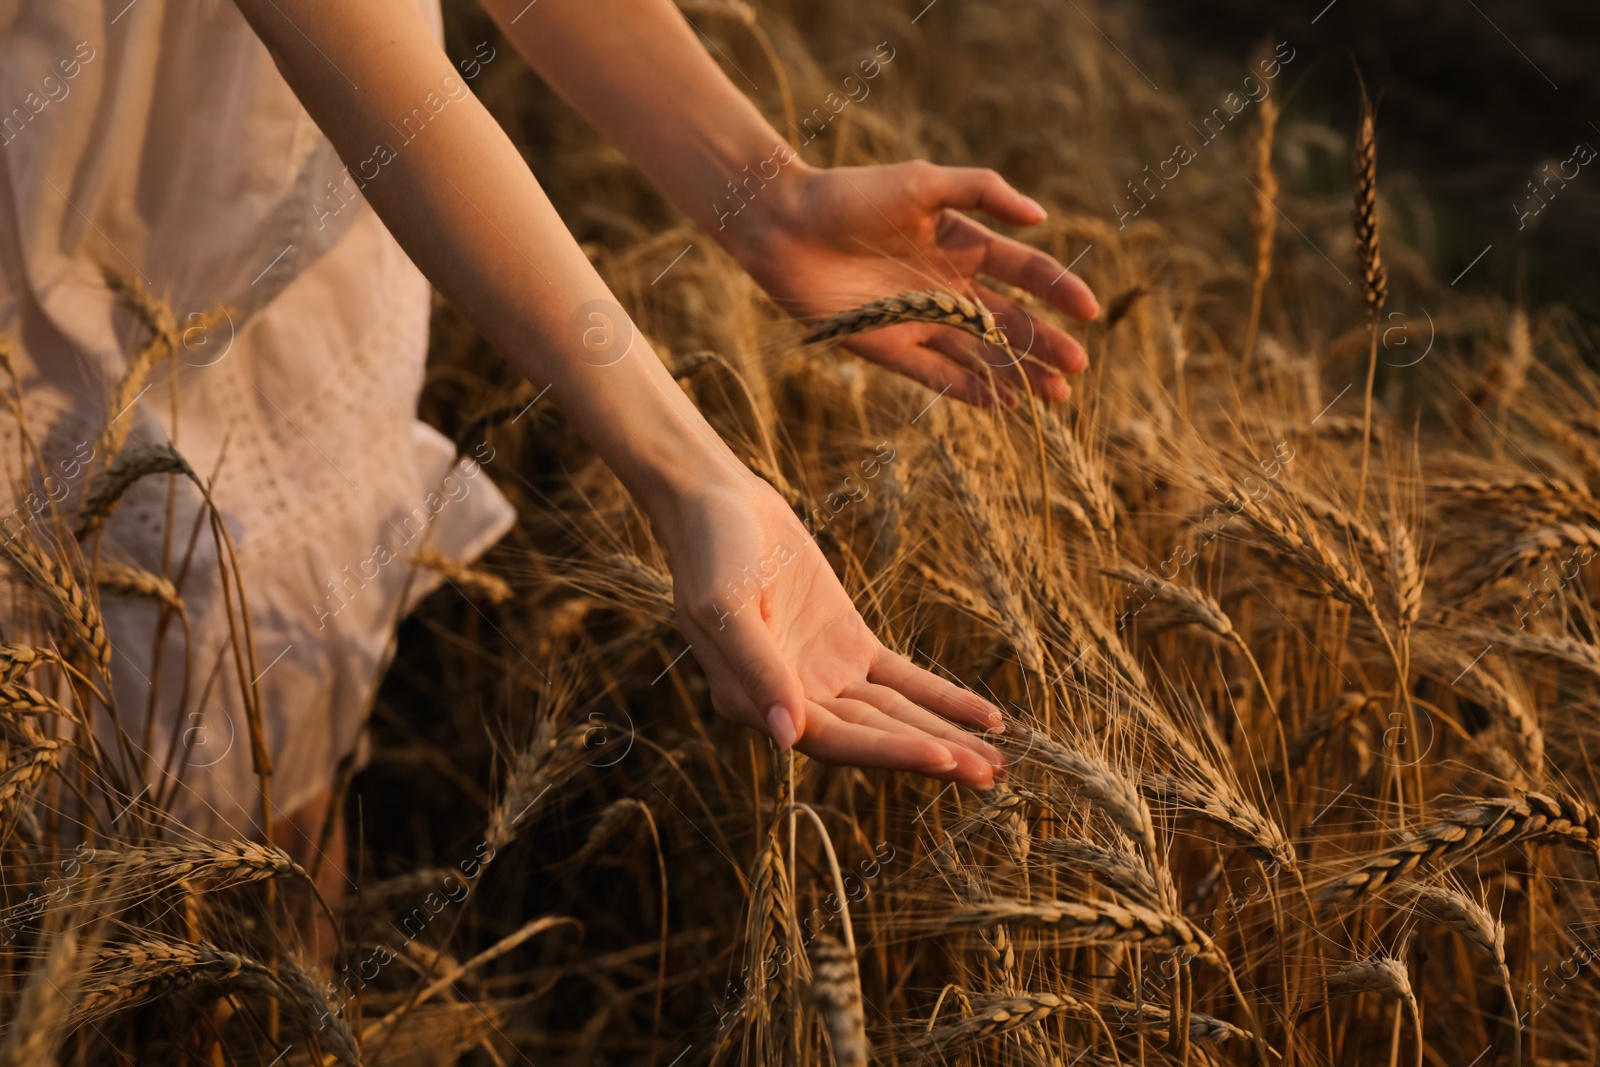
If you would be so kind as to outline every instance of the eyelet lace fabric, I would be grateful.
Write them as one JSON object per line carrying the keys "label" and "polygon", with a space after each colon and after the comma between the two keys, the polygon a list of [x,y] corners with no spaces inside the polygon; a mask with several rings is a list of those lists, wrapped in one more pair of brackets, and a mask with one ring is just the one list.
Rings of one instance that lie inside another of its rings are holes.
{"label": "eyelet lace fabric", "polygon": [[[232,4],[210,0],[0,1],[0,108],[21,110],[0,123],[0,330],[13,340],[28,438],[37,445],[38,462],[23,466],[25,443],[15,417],[0,413],[0,467],[5,473],[0,533],[49,538],[49,511],[36,518],[28,496],[74,516],[107,457],[93,453],[108,419],[128,426],[128,447],[170,441],[210,484],[237,551],[256,650],[242,672],[260,693],[277,819],[328,787],[338,762],[355,749],[396,621],[437,581],[408,562],[421,549],[471,560],[506,532],[515,516],[483,467],[457,459],[450,443],[415,417],[427,346],[429,286],[355,190],[348,174]],[[125,756],[186,827],[207,833],[252,833],[261,804],[216,553],[198,491],[184,480],[153,476],[130,489],[105,529],[100,558],[179,578],[190,626],[170,625],[155,662],[156,606],[107,596],[101,600],[114,649],[113,686],[125,737],[103,728],[101,744]],[[106,269],[137,279],[175,310],[183,343],[123,411],[113,407],[131,355],[149,336],[107,285]],[[13,585],[8,594],[20,611],[26,596]],[[437,2],[423,8],[438,30]]]}

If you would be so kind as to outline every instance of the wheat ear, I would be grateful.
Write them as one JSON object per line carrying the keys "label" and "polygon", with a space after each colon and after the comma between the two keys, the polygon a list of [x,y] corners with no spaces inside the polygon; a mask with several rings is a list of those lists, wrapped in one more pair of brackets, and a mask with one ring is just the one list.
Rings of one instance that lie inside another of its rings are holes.
{"label": "wheat ear", "polygon": [[866,1036],[858,967],[855,953],[830,935],[820,934],[810,951],[812,970],[811,997],[829,1035],[835,1067],[865,1067],[869,1061],[869,1048]]}
{"label": "wheat ear", "polygon": [[87,653],[103,675],[108,677],[112,653],[98,606],[86,595],[69,571],[45,555],[38,543],[25,535],[0,539],[0,553],[27,583],[42,594],[56,609],[63,621],[68,636]]}
{"label": "wheat ear", "polygon": [[1363,513],[1370,454],[1373,395],[1377,359],[1378,335],[1377,322],[1387,295],[1387,275],[1382,259],[1379,232],[1377,192],[1375,114],[1363,88],[1361,119],[1356,140],[1355,161],[1356,184],[1353,213],[1357,252],[1362,274],[1363,298],[1368,320],[1370,338],[1363,418],[1362,454],[1358,486],[1357,518]]}
{"label": "wheat ear", "polygon": [[1243,350],[1243,361],[1246,368],[1250,364],[1258,331],[1265,289],[1272,271],[1272,257],[1277,221],[1276,199],[1278,187],[1271,159],[1274,136],[1280,110],[1275,98],[1269,97],[1261,102],[1258,124],[1250,148],[1250,165],[1254,195],[1251,201],[1250,219],[1254,246],[1254,267],[1251,305]]}
{"label": "wheat ear", "polygon": [[185,459],[168,443],[141,446],[117,453],[94,481],[77,521],[75,532],[80,539],[100,527],[109,517],[120,499],[133,484],[144,477],[156,474],[173,474],[185,476],[204,492],[204,488],[196,473]]}
{"label": "wheat ear", "polygon": [[950,326],[973,335],[990,344],[999,344],[1005,339],[990,311],[972,299],[958,294],[937,290],[903,292],[895,296],[876,300],[831,316],[811,326],[801,339],[804,344],[811,344],[878,329],[904,322],[924,322]]}
{"label": "wheat ear", "polygon": [[418,565],[440,575],[462,591],[476,596],[492,604],[503,604],[512,599],[513,593],[508,583],[503,579],[485,570],[473,567],[463,561],[434,552],[424,551],[409,557]]}
{"label": "wheat ear", "polygon": [[1586,804],[1574,798],[1527,791],[1523,796],[1504,799],[1486,799],[1452,810],[1393,846],[1376,852],[1348,872],[1323,885],[1320,898],[1330,901],[1356,901],[1400,880],[1424,864],[1438,862],[1453,864],[1491,849],[1534,838],[1556,836],[1587,844],[1592,852],[1600,838],[1600,822]]}

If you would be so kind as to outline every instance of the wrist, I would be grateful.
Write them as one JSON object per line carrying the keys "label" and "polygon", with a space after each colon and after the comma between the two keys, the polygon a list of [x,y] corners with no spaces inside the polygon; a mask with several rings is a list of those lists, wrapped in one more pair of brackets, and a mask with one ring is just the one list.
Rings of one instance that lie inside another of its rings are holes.
{"label": "wrist", "polygon": [[713,203],[713,213],[706,227],[719,244],[747,269],[763,257],[774,240],[794,228],[801,218],[806,188],[820,171],[806,162],[786,143],[779,142],[755,166],[745,166],[722,189],[720,198]]}

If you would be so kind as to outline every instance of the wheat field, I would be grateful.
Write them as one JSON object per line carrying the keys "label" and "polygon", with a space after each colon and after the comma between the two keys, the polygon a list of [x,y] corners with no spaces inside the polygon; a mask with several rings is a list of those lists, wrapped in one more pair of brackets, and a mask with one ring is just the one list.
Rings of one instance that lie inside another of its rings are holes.
{"label": "wheat field", "polygon": [[[938,315],[988,340],[997,359],[1027,359],[1028,323],[1001,323],[931,270],[922,294],[847,294],[857,311],[801,324],[782,315],[711,241],[673,216],[623,160],[507,58],[474,85],[519,141],[585,248],[679,382],[739,454],[793,506],[882,640],[1005,708],[1006,781],[981,795],[905,776],[821,767],[718,719],[673,623],[672,579],[647,523],[606,469],[448,307],[437,307],[425,416],[476,457],[519,506],[519,527],[480,564],[418,556],[453,580],[399,634],[400,655],[374,706],[372,766],[339,782],[357,888],[333,904],[308,889],[318,876],[272,845],[165,831],[159,818],[112,819],[133,791],[123,757],[94,740],[112,657],[99,598],[144,597],[171,620],[184,613],[175,578],[102,563],[96,537],[124,491],[141,478],[204,479],[172,448],[128,447],[109,424],[84,502],[0,546],[31,607],[4,632],[41,638],[0,648],[0,1064],[272,1063],[1029,1064],[1558,1065],[1600,1058],[1596,958],[1600,637],[1590,563],[1600,549],[1600,384],[1593,338],[1571,314],[1462,295],[1434,273],[1422,200],[1388,192],[1382,123],[1355,91],[1342,130],[1300,120],[1282,93],[1266,93],[1202,142],[1189,121],[1217,101],[1160,91],[1111,42],[1135,31],[1111,6],[975,0],[926,21],[899,4],[682,2],[685,12],[811,162],[845,165],[913,158],[996,167],[1052,212],[1033,240],[1095,286],[1105,313],[1074,331],[1092,359],[1069,404],[974,410],[865,365],[839,346],[853,331]],[[113,276],[146,331],[108,412],[169,370],[178,327],[158,297]],[[886,40],[897,54],[869,96],[806,126],[844,67]],[[1238,65],[1259,87],[1304,61],[1303,48],[1270,41]],[[340,933],[336,958],[316,959],[296,932],[314,914]],[[454,39],[487,39],[487,21],[453,12]],[[238,573],[224,523],[214,523],[224,580]],[[0,379],[13,410],[26,383]]]}

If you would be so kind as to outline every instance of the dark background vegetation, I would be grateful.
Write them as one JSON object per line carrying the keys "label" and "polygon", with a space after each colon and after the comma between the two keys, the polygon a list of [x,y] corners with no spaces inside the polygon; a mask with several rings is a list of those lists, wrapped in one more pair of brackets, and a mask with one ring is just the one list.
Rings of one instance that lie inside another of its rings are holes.
{"label": "dark background vegetation", "polygon": [[[1527,184],[1543,167],[1569,158],[1579,141],[1600,149],[1600,5],[1588,0],[1326,0],[1209,0],[1203,3],[1147,3],[1141,13],[1164,60],[1166,76],[1186,99],[1209,100],[1194,93],[1210,81],[1231,86],[1251,49],[1265,37],[1291,41],[1310,61],[1296,68],[1285,89],[1286,121],[1308,118],[1347,132],[1355,125],[1359,95],[1356,68],[1379,105],[1380,183],[1403,172],[1434,208],[1433,266],[1441,282],[1448,285],[1487,244],[1494,248],[1460,280],[1457,287],[1525,300],[1532,306],[1564,302],[1591,323],[1600,321],[1600,298],[1594,283],[1595,254],[1600,241],[1600,158],[1581,170],[1541,213],[1519,233],[1515,208],[1529,203]],[[1142,62],[1137,43],[1117,42]]]}

